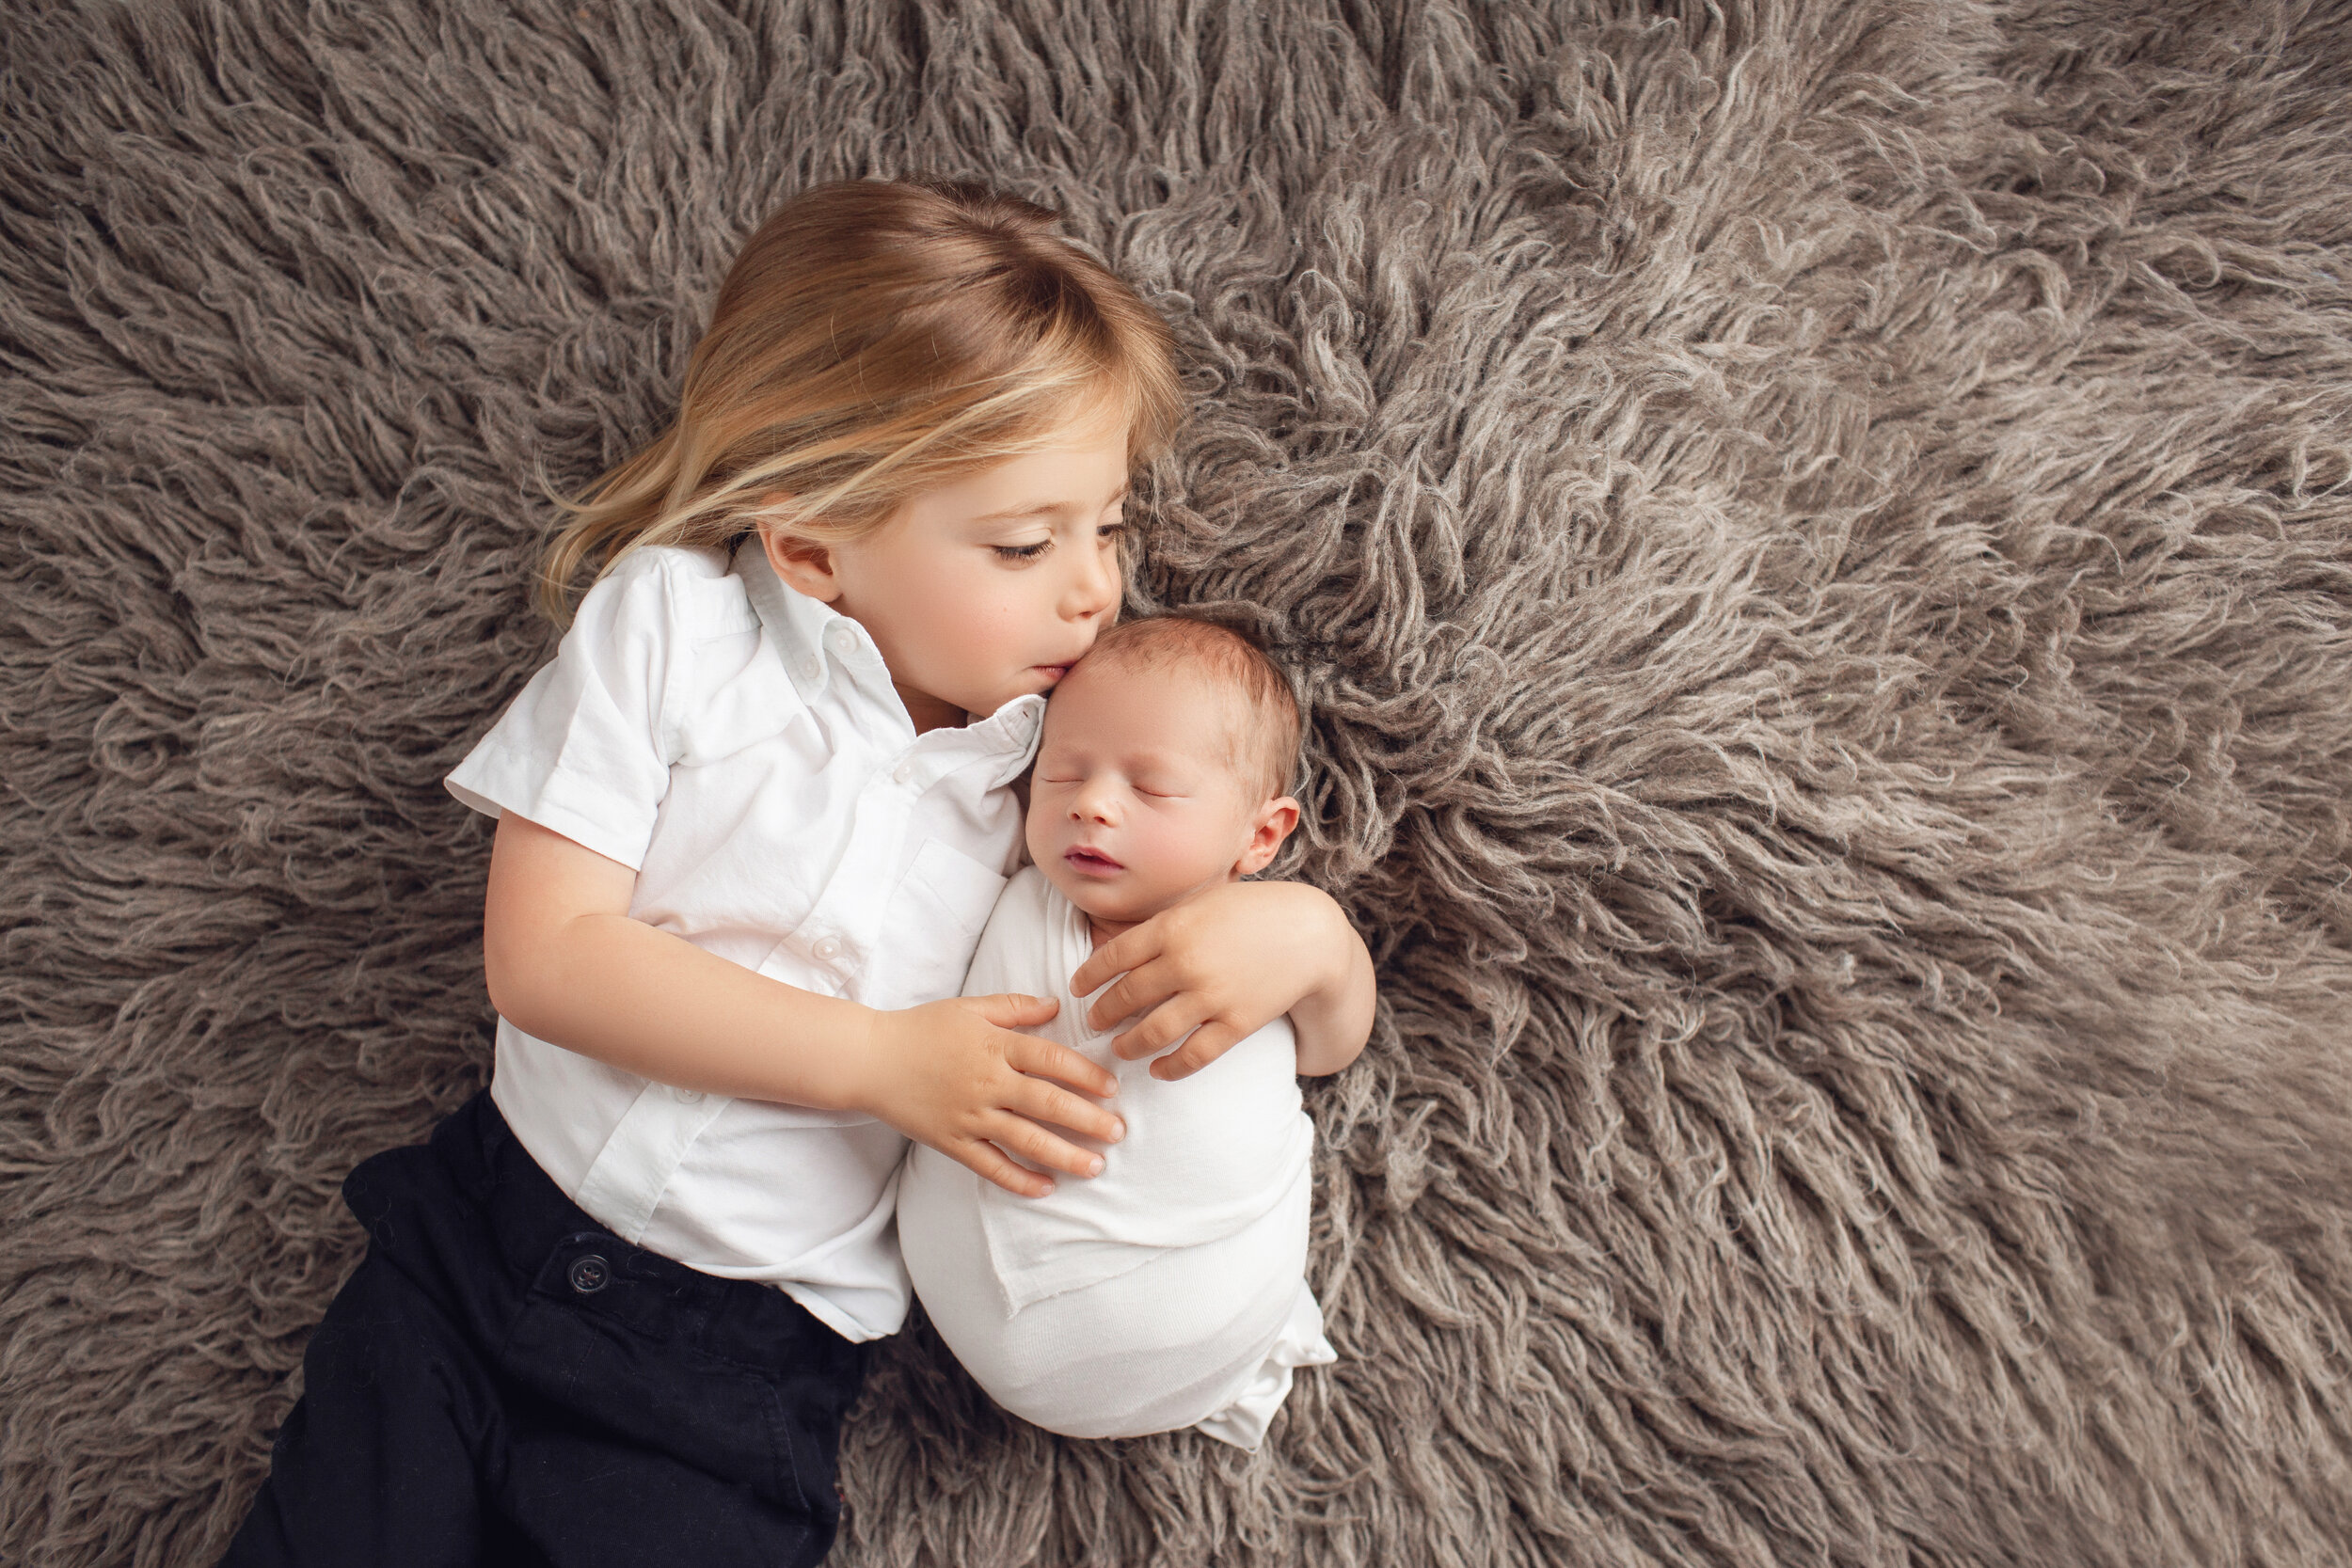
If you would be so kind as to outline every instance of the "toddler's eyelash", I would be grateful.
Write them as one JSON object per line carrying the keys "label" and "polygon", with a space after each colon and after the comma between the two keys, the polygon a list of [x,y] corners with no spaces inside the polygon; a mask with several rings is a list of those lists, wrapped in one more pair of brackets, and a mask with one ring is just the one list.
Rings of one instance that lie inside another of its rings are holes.
{"label": "toddler's eyelash", "polygon": [[[1038,560],[1053,546],[1053,541],[1048,539],[1019,546],[995,546],[991,547],[999,558],[1008,562],[1024,562]],[[1128,531],[1128,525],[1123,520],[1099,525],[1098,537],[1108,539],[1120,537]]]}

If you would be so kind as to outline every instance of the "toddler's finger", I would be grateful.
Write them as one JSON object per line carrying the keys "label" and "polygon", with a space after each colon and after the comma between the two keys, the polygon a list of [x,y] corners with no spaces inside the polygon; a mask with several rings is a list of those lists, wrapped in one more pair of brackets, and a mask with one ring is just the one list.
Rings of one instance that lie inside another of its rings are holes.
{"label": "toddler's finger", "polygon": [[1115,1097],[1118,1085],[1116,1076],[1069,1048],[1033,1036],[1016,1035],[1004,1042],[1004,1060],[1017,1070],[1037,1078],[1055,1080],[1103,1100]]}
{"label": "toddler's finger", "polygon": [[1001,1028],[1021,1029],[1048,1022],[1058,1013],[1058,1000],[1014,993],[1000,993],[974,999],[982,1017]]}
{"label": "toddler's finger", "polygon": [[1176,1044],[1209,1018],[1209,1008],[1199,998],[1179,996],[1162,1002],[1130,1028],[1112,1039],[1113,1052],[1125,1061],[1148,1058]]}
{"label": "toddler's finger", "polygon": [[1041,1078],[1027,1077],[1016,1089],[1009,1107],[1025,1117],[1051,1127],[1065,1128],[1107,1144],[1121,1141],[1125,1131],[1123,1120],[1106,1108],[1061,1089]]}
{"label": "toddler's finger", "polygon": [[1009,1159],[993,1143],[977,1141],[959,1148],[943,1148],[942,1151],[968,1166],[983,1179],[1017,1196],[1034,1197],[1049,1196],[1055,1189],[1055,1183],[1042,1174],[1029,1170]]}
{"label": "toddler's finger", "polygon": [[1149,1071],[1155,1078],[1165,1081],[1176,1081],[1190,1076],[1219,1057],[1242,1037],[1237,1028],[1221,1021],[1211,1021],[1198,1027],[1181,1048],[1152,1063]]}
{"label": "toddler's finger", "polygon": [[1017,1153],[1029,1161],[1083,1178],[1098,1175],[1104,1164],[1101,1156],[1058,1137],[1036,1122],[1008,1112],[994,1118],[987,1135],[1002,1149]]}
{"label": "toddler's finger", "polygon": [[1157,954],[1156,917],[1097,947],[1072,977],[1072,993],[1082,997],[1125,971],[1132,970]]}
{"label": "toddler's finger", "polygon": [[1179,988],[1167,964],[1155,958],[1125,973],[1089,1005],[1087,1021],[1089,1028],[1097,1031],[1111,1028],[1123,1020],[1147,1011],[1175,994]]}

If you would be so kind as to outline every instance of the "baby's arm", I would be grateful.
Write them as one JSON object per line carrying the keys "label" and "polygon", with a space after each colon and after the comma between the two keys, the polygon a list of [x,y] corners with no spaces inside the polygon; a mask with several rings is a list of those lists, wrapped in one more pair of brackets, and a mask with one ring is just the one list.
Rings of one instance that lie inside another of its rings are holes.
{"label": "baby's arm", "polygon": [[736,1097],[867,1113],[1018,1194],[1041,1196],[1052,1181],[1008,1160],[997,1146],[1075,1176],[1095,1174],[1101,1159],[1047,1131],[1045,1122],[1114,1142],[1124,1131],[1114,1115],[1044,1080],[1052,1078],[1109,1099],[1117,1081],[1073,1051],[1014,1029],[1051,1019],[1056,1003],[1029,997],[962,998],[885,1012],[773,981],[627,915],[636,875],[627,866],[511,813],[501,817],[494,844],[485,914],[485,973],[493,1006],[524,1032],[658,1082]]}
{"label": "baby's arm", "polygon": [[1113,1040],[1114,1051],[1125,1060],[1153,1055],[1192,1031],[1183,1047],[1151,1065],[1154,1078],[1181,1079],[1207,1065],[1237,1042],[1287,1011],[1297,1038],[1297,1072],[1308,1077],[1336,1072],[1356,1059],[1369,1037],[1376,997],[1372,965],[1366,946],[1333,899],[1303,883],[1238,881],[1211,889],[1134,927],[1098,948],[1073,978],[1073,992],[1080,996],[1123,971],[1124,974],[1089,1007],[1089,1025],[1101,1030],[1139,1012],[1145,1015]]}

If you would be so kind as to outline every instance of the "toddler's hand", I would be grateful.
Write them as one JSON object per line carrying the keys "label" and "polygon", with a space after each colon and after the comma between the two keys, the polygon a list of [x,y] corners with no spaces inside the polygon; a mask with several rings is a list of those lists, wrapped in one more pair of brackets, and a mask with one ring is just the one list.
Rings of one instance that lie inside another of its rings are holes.
{"label": "toddler's hand", "polygon": [[1108,1143],[1123,1137],[1124,1124],[1109,1111],[1045,1080],[1055,1079],[1105,1100],[1117,1092],[1115,1077],[1062,1045],[1014,1030],[1050,1021],[1058,1009],[1053,1000],[1015,995],[954,998],[903,1010],[876,1012],[866,1060],[872,1070],[864,1106],[891,1126],[1020,1196],[1041,1196],[1053,1191],[1053,1181],[1006,1157],[1006,1149],[1046,1166],[1085,1177],[1100,1173],[1100,1157],[1057,1136],[1043,1124],[1057,1125]]}
{"label": "toddler's hand", "polygon": [[1089,1007],[1088,1025],[1100,1031],[1136,1014],[1144,1014],[1111,1042],[1118,1056],[1132,1061],[1162,1052],[1190,1032],[1182,1048],[1152,1063],[1149,1071],[1159,1080],[1180,1080],[1208,1065],[1242,1039],[1335,981],[1334,957],[1361,947],[1330,896],[1303,883],[1234,882],[1216,886],[1151,918],[1096,949],[1072,978],[1073,992],[1082,996],[1118,974],[1122,976]]}

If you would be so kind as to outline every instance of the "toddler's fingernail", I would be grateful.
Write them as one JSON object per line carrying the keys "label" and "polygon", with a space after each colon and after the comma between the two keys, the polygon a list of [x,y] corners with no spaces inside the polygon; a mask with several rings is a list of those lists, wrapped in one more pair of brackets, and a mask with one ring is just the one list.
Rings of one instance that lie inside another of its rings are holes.
{"label": "toddler's fingernail", "polygon": [[1037,1196],[1041,1197],[1053,1195],[1056,1190],[1055,1184],[1049,1181],[1043,1184],[1041,1191]]}
{"label": "toddler's fingernail", "polygon": [[1115,1122],[1111,1136],[1110,1141],[1115,1142],[1122,1140],[1127,1131],[1123,1120]]}
{"label": "toddler's fingernail", "polygon": [[1092,1158],[1089,1163],[1089,1175],[1099,1175],[1104,1167],[1104,1162],[1100,1156]]}

